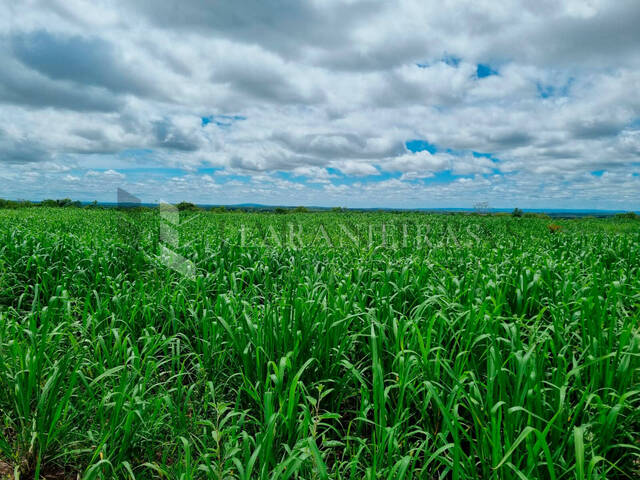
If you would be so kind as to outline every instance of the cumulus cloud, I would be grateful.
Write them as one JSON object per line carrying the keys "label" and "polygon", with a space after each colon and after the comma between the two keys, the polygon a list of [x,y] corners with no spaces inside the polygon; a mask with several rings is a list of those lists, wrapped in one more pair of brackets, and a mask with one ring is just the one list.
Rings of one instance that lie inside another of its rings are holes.
{"label": "cumulus cloud", "polygon": [[393,158],[383,164],[384,170],[397,171],[407,173],[414,174],[414,178],[422,173],[426,176],[432,176],[433,172],[445,170],[450,168],[452,156],[448,154],[433,154],[425,150],[414,153],[406,153],[398,157]]}
{"label": "cumulus cloud", "polygon": [[[482,199],[498,206],[640,208],[640,117],[640,6],[636,0],[539,2],[478,0],[377,2],[372,0],[248,1],[227,2],[88,0],[0,2],[5,14],[0,21],[0,177],[2,196],[37,199],[43,196],[73,196],[111,200],[109,189],[120,183],[149,201],[159,198],[214,203],[274,203],[401,207],[468,206]],[[406,141],[421,140],[432,146],[431,150],[408,151]]]}
{"label": "cumulus cloud", "polygon": [[121,180],[125,178],[125,175],[112,169],[110,169],[102,172],[98,171],[90,170],[85,174],[85,177],[92,178],[98,178],[116,180]]}
{"label": "cumulus cloud", "polygon": [[112,44],[98,37],[54,35],[44,30],[37,30],[32,32],[14,34],[10,39],[11,48],[15,58],[28,67],[54,80],[66,80],[84,86],[92,86],[103,87],[114,92],[124,92],[144,96],[154,92],[153,82],[146,82],[141,79],[134,65],[126,65],[121,56]]}
{"label": "cumulus cloud", "polygon": [[378,169],[374,166],[364,161],[350,160],[345,160],[341,161],[337,161],[332,163],[332,165],[346,175],[357,176],[378,175],[379,173]]}

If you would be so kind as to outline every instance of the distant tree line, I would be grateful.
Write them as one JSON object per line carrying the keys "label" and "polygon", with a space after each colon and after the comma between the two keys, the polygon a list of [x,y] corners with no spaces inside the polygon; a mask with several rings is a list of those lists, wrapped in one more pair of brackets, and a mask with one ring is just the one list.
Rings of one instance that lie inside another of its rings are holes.
{"label": "distant tree line", "polygon": [[71,207],[78,208],[82,206],[81,201],[74,201],[68,198],[62,199],[46,199],[41,202],[39,206],[47,207],[51,207],[66,208]]}
{"label": "distant tree line", "polygon": [[639,220],[640,216],[634,212],[628,212],[624,213],[619,213],[614,216],[617,218],[622,219]]}
{"label": "distant tree line", "polygon": [[[80,201],[74,201],[68,198],[62,199],[46,199],[40,202],[33,202],[26,200],[10,200],[0,199],[0,208],[10,209],[40,207],[71,208],[79,208],[83,206]],[[85,206],[85,208],[100,207],[95,200],[93,203]]]}
{"label": "distant tree line", "polygon": [[75,201],[68,198],[58,199],[46,199],[40,202],[33,202],[26,200],[8,200],[0,198],[0,209],[7,209],[30,208],[37,207],[60,208],[103,208],[97,201],[84,205],[84,207],[80,201]]}
{"label": "distant tree line", "polygon": [[35,205],[32,202],[20,200],[21,201],[16,201],[10,200],[0,199],[0,208],[5,209],[27,208]]}
{"label": "distant tree line", "polygon": [[[69,208],[102,209],[111,208],[142,211],[152,211],[156,207],[148,206],[134,206],[102,205],[95,201],[84,205],[79,201],[68,198],[58,199],[46,199],[39,202],[33,202],[26,200],[8,200],[0,198],[0,209],[12,209],[42,207],[53,208]],[[272,213],[279,214],[302,213],[309,213],[315,210],[303,206],[291,207],[244,206],[230,207],[221,206],[202,207],[190,202],[182,201],[175,205],[179,211],[188,212],[207,211],[217,213],[233,212],[246,213]],[[550,216],[544,213],[526,212],[519,208],[515,208],[511,213],[503,212],[486,213],[481,215],[498,216],[511,216],[517,218],[534,218],[550,220]],[[640,220],[640,215],[631,211],[623,213],[617,213],[613,217],[617,219],[630,220]],[[316,211],[329,211],[334,213],[353,212],[365,212],[369,210],[350,209],[343,207],[334,207],[329,209],[320,209]],[[477,212],[439,212],[454,215],[466,215],[477,216],[481,214]],[[389,210],[380,209],[388,213],[406,213],[410,210]],[[425,211],[421,213],[435,213]]]}

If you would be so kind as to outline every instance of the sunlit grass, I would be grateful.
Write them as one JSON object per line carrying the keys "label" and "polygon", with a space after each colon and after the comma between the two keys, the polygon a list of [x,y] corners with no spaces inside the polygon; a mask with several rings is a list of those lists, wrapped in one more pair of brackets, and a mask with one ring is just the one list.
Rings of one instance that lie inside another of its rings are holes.
{"label": "sunlit grass", "polygon": [[[372,213],[264,214],[200,214],[181,226],[178,252],[195,263],[198,275],[190,280],[152,260],[158,246],[158,214],[40,208],[0,212],[0,458],[27,479],[53,470],[84,478],[349,478],[556,479],[638,478],[640,452],[640,221],[584,219],[558,222],[552,233],[545,219]],[[300,235],[288,242],[292,224]],[[407,228],[408,242],[403,246],[402,228]],[[342,225],[357,238],[345,237]]]}

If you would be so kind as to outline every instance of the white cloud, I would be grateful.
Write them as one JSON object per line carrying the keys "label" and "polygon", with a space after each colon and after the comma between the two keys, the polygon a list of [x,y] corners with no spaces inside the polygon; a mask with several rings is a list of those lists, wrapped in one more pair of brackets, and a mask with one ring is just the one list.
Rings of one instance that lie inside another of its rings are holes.
{"label": "white cloud", "polygon": [[103,172],[91,170],[87,171],[85,175],[86,178],[96,178],[112,180],[121,180],[125,178],[125,175],[112,169],[110,169]]}
{"label": "white cloud", "polygon": [[[155,2],[62,0],[19,2],[0,0],[5,15],[0,22],[0,189],[9,197],[80,196],[87,200],[102,196],[117,183],[127,183],[152,199],[173,188],[175,195],[223,204],[227,197],[241,202],[300,203],[389,202],[390,206],[433,206],[486,199],[525,206],[541,201],[559,208],[579,198],[579,205],[640,207],[637,172],[640,161],[640,33],[640,5],[636,0],[547,2],[474,0],[373,2],[369,0],[294,2],[219,2],[206,5],[194,0]],[[405,141],[422,138],[439,147],[435,154],[406,152]],[[477,63],[489,65],[499,74],[477,79]],[[447,169],[454,178],[448,182],[432,182],[434,175]],[[202,117],[225,115],[222,122],[202,126]],[[48,185],[33,181],[33,171],[50,181]],[[344,175],[357,178],[346,186],[340,184]],[[603,170],[609,173],[596,178],[590,172]],[[331,175],[326,168],[339,170],[343,175]],[[490,159],[470,152],[492,153]],[[291,174],[285,181],[276,172]],[[200,171],[216,167],[215,174]]]}
{"label": "white cloud", "polygon": [[345,175],[360,176],[377,175],[380,173],[376,167],[365,161],[349,160],[333,162],[332,161],[331,165],[339,170]]}
{"label": "white cloud", "polygon": [[413,153],[406,153],[400,156],[390,159],[383,164],[384,169],[390,171],[396,171],[413,174],[416,179],[421,173],[431,177],[434,172],[450,169],[452,161],[452,156],[448,154],[432,154],[426,150]]}

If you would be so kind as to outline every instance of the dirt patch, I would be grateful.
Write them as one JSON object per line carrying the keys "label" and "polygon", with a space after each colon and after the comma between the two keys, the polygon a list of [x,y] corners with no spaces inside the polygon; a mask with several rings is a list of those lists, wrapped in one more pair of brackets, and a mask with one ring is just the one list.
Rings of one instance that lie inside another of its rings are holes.
{"label": "dirt patch", "polygon": [[0,480],[13,480],[14,476],[13,475],[13,469],[10,464],[7,463],[1,460],[0,461]]}
{"label": "dirt patch", "polygon": [[[77,480],[80,476],[76,473],[59,467],[48,467],[44,464],[40,477],[40,478],[48,480]],[[8,463],[0,460],[0,480],[14,480],[14,468]],[[25,478],[29,478],[29,475],[33,475],[33,473],[27,473]],[[21,474],[21,478],[25,475]]]}

